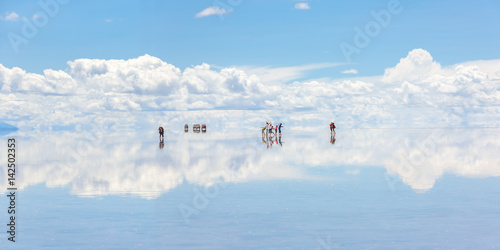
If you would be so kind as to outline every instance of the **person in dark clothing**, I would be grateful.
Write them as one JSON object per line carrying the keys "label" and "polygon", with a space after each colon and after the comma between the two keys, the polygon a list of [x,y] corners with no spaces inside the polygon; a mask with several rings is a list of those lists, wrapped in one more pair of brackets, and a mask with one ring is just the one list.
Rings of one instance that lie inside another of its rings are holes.
{"label": "person in dark clothing", "polygon": [[158,130],[159,132],[159,139],[162,140],[163,140],[164,136],[164,131],[163,127],[160,126]]}

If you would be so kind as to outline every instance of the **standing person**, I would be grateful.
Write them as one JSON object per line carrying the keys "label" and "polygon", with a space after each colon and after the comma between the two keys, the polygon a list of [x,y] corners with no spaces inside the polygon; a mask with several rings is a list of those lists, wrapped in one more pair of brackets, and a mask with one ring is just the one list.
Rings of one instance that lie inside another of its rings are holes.
{"label": "standing person", "polygon": [[278,125],[276,125],[275,133],[277,136],[278,132]]}
{"label": "standing person", "polygon": [[335,130],[336,126],[335,126],[334,122],[331,122],[330,126],[331,134],[335,135],[336,134]]}
{"label": "standing person", "polygon": [[266,137],[268,137],[269,123],[266,121],[265,131]]}
{"label": "standing person", "polygon": [[278,127],[279,131],[280,136],[281,135],[281,131],[282,123],[280,123]]}
{"label": "standing person", "polygon": [[164,131],[163,127],[160,126],[158,130],[159,132],[159,137],[160,141],[162,141],[164,137]]}

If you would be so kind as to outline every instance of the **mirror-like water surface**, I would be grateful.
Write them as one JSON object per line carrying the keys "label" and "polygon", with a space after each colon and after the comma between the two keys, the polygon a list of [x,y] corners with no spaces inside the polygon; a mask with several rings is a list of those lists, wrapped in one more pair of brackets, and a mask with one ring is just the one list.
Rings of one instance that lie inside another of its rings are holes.
{"label": "mirror-like water surface", "polygon": [[[318,249],[385,248],[441,248],[448,249],[495,248],[500,246],[498,223],[500,219],[500,129],[356,129],[338,131],[334,138],[326,131],[315,133],[285,133],[280,137],[267,138],[259,133],[235,134],[208,133],[167,135],[162,143],[154,133],[102,133],[54,132],[42,135],[10,134],[18,139],[18,212],[18,248],[71,247],[128,248],[132,247],[163,248],[295,248]],[[6,173],[2,172],[0,182],[2,193],[7,187]],[[1,199],[2,207],[7,207],[7,199]]]}

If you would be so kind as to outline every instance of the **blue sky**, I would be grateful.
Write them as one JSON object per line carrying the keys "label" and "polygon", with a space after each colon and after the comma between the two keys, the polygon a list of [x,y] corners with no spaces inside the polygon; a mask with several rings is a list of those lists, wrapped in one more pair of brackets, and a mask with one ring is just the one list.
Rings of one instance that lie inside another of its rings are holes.
{"label": "blue sky", "polygon": [[[61,5],[54,17],[49,17],[47,24],[38,28],[38,32],[24,44],[19,45],[18,54],[14,50],[6,34],[13,33],[22,35],[23,16],[33,22],[33,15],[44,10],[37,1],[1,1],[0,6],[0,34],[0,63],[7,67],[21,67],[29,72],[40,73],[46,68],[65,70],[67,61],[81,58],[126,59],[148,54],[159,58],[182,69],[203,63],[224,67],[233,66],[260,66],[283,67],[320,63],[347,63],[338,44],[344,42],[353,44],[355,26],[364,29],[365,25],[374,19],[370,13],[388,9],[389,0],[378,1],[299,1],[285,0],[263,1],[254,0],[186,1],[73,1]],[[500,58],[500,14],[500,2],[492,0],[468,1],[456,1],[400,0],[402,13],[391,15],[391,19],[359,54],[353,54],[350,64],[312,71],[307,77],[314,78],[325,77],[342,78],[341,70],[357,69],[360,76],[381,75],[385,68],[393,66],[412,49],[422,48],[430,52],[436,61],[445,66],[467,61]],[[229,13],[196,18],[196,14],[211,6],[219,6]],[[305,3],[310,8],[303,11],[294,7],[299,3]],[[13,11],[19,16],[13,20],[5,20]]]}

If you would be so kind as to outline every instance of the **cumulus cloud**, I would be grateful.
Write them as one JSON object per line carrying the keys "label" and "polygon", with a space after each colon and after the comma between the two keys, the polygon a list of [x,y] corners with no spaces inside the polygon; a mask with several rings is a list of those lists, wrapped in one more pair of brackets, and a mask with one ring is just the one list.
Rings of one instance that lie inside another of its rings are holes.
{"label": "cumulus cloud", "polygon": [[428,51],[421,49],[414,49],[408,53],[407,57],[401,59],[399,63],[394,67],[386,69],[382,79],[382,81],[386,82],[409,81],[416,81],[421,80],[431,75],[437,73],[441,69],[441,65],[434,61],[432,57]]}
{"label": "cumulus cloud", "polygon": [[228,14],[233,11],[231,9],[227,10],[218,6],[212,6],[203,10],[195,15],[196,18],[200,18],[213,15],[223,15]]}
{"label": "cumulus cloud", "polygon": [[344,74],[358,74],[359,72],[355,69],[347,69],[349,70],[345,70],[340,73]]}
{"label": "cumulus cloud", "polygon": [[[201,119],[219,124],[221,129],[258,126],[264,120],[278,119],[287,122],[288,128],[307,129],[329,123],[333,119],[342,123],[343,127],[373,127],[500,126],[500,81],[495,74],[500,65],[500,60],[484,61],[477,66],[469,62],[444,68],[434,61],[428,52],[420,49],[412,51],[394,67],[387,69],[384,75],[370,78],[298,80],[310,70],[333,67],[339,64],[328,63],[276,68],[268,67],[237,67],[215,68],[206,63],[182,69],[149,55],[125,60],[81,59],[70,61],[66,70],[47,69],[41,74],[30,73],[20,68],[8,68],[0,64],[0,115],[21,129],[40,129],[53,126],[73,127],[92,122],[99,117],[108,117],[121,126],[138,127],[152,125],[161,111],[161,117],[167,117],[181,127],[187,120],[197,120]],[[234,120],[227,116],[228,109],[237,113],[229,113],[239,118]],[[132,116],[119,117],[126,112]],[[221,124],[221,119],[226,119],[225,126]],[[186,116],[187,111],[197,115]]]}
{"label": "cumulus cloud", "polygon": [[4,17],[0,16],[0,20],[11,21],[18,21],[19,17],[20,17],[16,12],[12,11],[13,12],[6,12]]}
{"label": "cumulus cloud", "polygon": [[302,3],[296,3],[295,5],[295,9],[304,10],[309,10],[310,8],[309,3],[304,3],[304,2]]}

